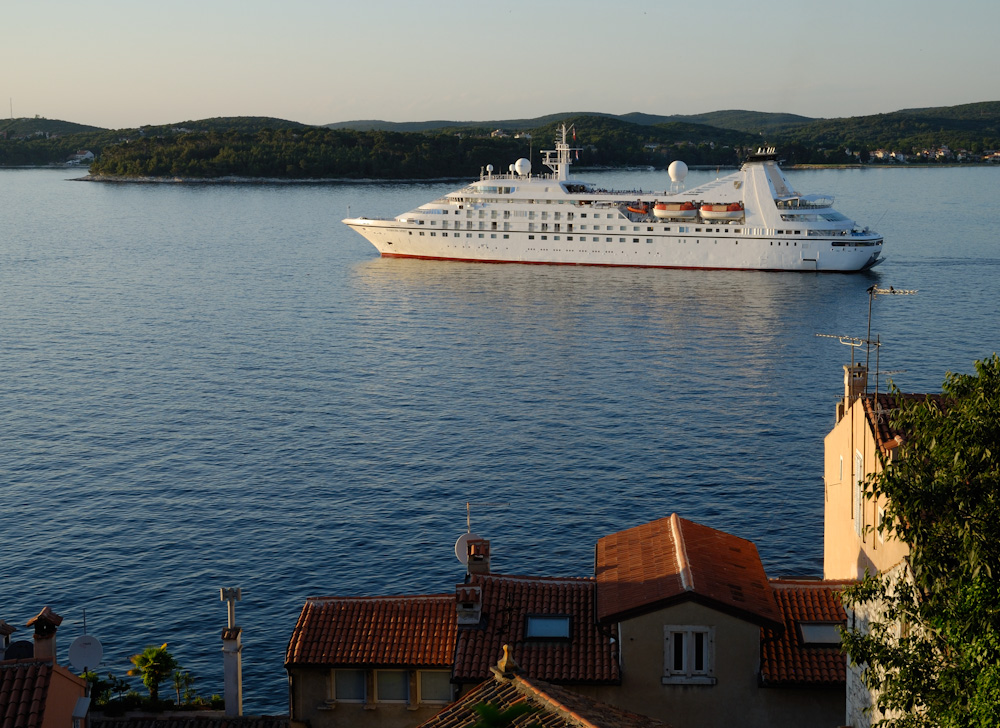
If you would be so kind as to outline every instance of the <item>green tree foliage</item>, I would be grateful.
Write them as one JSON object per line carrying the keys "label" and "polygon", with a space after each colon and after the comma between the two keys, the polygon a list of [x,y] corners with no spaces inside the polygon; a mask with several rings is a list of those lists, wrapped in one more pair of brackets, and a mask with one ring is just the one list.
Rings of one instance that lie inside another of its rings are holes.
{"label": "green tree foliage", "polygon": [[176,705],[181,705],[183,699],[183,703],[188,704],[192,703],[197,697],[193,687],[194,683],[194,679],[188,670],[175,669],[171,676],[171,683],[175,691],[176,699]]}
{"label": "green tree foliage", "polygon": [[[541,150],[550,148],[560,123],[576,124],[581,166],[644,166],[664,168],[679,158],[690,165],[733,166],[758,146],[777,146],[787,164],[835,164],[858,163],[845,149],[866,154],[879,147],[907,153],[944,146],[978,152],[1000,149],[1000,101],[937,109],[920,109],[844,119],[817,119],[759,112],[722,111],[688,117],[644,115],[558,114],[532,119],[470,124],[454,122],[389,123],[371,122],[316,127],[270,117],[225,117],[114,131],[43,119],[0,120],[0,166],[63,164],[72,153],[87,148],[98,157],[91,169],[95,174],[129,177],[260,177],[298,180],[379,178],[392,179],[469,178],[489,162],[500,172],[520,157],[529,157],[535,170],[543,171]],[[498,127],[531,133],[531,140],[489,136]]]}
{"label": "green tree foliage", "polygon": [[866,485],[867,495],[888,498],[882,529],[911,546],[907,569],[901,574],[868,575],[860,585],[846,591],[847,606],[873,612],[867,631],[859,629],[845,633],[845,645],[853,663],[864,667],[863,679],[876,696],[876,717],[882,716],[882,724],[903,728],[934,726],[953,728],[1000,726],[1000,359],[996,354],[976,364],[976,375],[947,374],[942,398],[917,402],[900,397],[892,425],[908,435],[901,457],[884,463],[884,470]]}
{"label": "green tree foliage", "polygon": [[157,703],[159,699],[159,686],[165,680],[180,666],[167,650],[167,643],[159,647],[149,646],[142,652],[129,658],[134,667],[127,672],[128,676],[140,676],[143,683],[149,691],[151,703]]}

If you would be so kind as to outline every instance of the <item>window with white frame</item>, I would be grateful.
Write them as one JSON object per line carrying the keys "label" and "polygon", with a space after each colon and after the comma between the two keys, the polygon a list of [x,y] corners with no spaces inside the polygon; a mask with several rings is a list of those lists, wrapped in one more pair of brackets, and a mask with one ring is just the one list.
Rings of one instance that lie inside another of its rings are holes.
{"label": "window with white frame", "polygon": [[409,697],[409,678],[406,670],[375,670],[376,698],[377,702],[407,702]]}
{"label": "window with white frame", "polygon": [[664,650],[665,654],[663,684],[692,684],[713,685],[716,681],[714,675],[714,628],[706,626],[680,625],[664,625]]}
{"label": "window with white frame", "polygon": [[366,678],[364,670],[356,669],[334,669],[333,674],[333,688],[332,692],[335,700],[341,702],[352,702],[361,703],[366,701],[365,688]]}
{"label": "window with white frame", "polygon": [[451,683],[451,671],[432,671],[422,670],[417,672],[417,680],[419,699],[419,703],[437,703],[446,704],[453,701],[453,689]]}

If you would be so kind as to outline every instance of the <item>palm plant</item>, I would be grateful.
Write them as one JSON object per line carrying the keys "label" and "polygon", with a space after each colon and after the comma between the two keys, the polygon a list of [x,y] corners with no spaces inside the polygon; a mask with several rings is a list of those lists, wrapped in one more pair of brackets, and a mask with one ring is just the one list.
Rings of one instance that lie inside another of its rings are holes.
{"label": "palm plant", "polygon": [[142,653],[133,656],[129,659],[135,666],[128,671],[128,676],[140,676],[143,683],[149,691],[151,702],[156,703],[159,699],[158,692],[160,683],[169,677],[171,673],[179,667],[178,663],[166,649],[167,645],[166,643],[159,647],[148,646]]}

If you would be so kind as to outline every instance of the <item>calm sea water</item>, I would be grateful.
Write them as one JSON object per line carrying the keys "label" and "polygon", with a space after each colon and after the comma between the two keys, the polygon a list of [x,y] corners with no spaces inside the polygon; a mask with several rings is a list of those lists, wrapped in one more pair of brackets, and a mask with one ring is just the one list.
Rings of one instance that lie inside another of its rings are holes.
{"label": "calm sea water", "polygon": [[[674,513],[755,541],[770,575],[822,573],[822,450],[851,350],[815,333],[865,336],[869,285],[919,289],[917,296],[876,299],[872,331],[882,336],[881,364],[905,391],[938,390],[946,371],[971,371],[973,361],[999,349],[1000,168],[789,172],[798,190],[836,194],[838,209],[885,234],[887,263],[870,273],[850,276],[485,265],[386,260],[338,221],[349,214],[391,215],[441,195],[456,184],[359,184],[296,186],[101,185],[67,181],[72,172],[45,170],[0,170],[0,617],[22,627],[14,638],[31,639],[24,622],[47,604],[66,618],[59,634],[61,657],[84,626],[105,643],[104,670],[124,674],[130,654],[165,641],[205,694],[222,693],[221,631],[227,618],[218,587],[241,586],[246,712],[287,712],[283,651],[306,596],[449,592],[464,573],[451,551],[472,504],[472,530],[492,540],[495,570],[506,573],[588,575],[599,536]],[[663,173],[602,173],[581,176],[609,187],[664,189]],[[692,172],[690,184],[715,175]]]}

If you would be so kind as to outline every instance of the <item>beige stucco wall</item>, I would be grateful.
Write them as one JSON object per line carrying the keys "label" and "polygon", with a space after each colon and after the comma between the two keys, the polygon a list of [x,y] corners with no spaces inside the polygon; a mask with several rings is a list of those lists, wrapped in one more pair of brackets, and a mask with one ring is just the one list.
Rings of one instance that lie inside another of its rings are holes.
{"label": "beige stucco wall", "polygon": [[375,703],[373,708],[360,703],[328,702],[332,696],[331,689],[330,670],[321,668],[293,668],[291,679],[291,717],[294,724],[307,724],[313,728],[406,728],[416,726],[432,717],[443,708],[444,704],[428,704],[411,707],[401,703]]}
{"label": "beige stucco wall", "polygon": [[[687,602],[625,621],[620,626],[622,658],[622,683],[620,687],[577,687],[573,689],[622,708],[654,717],[678,728],[731,728],[735,725],[745,728],[807,727],[830,728],[842,725],[845,697],[842,689],[820,690],[765,688],[759,687],[760,627],[743,620],[691,602]],[[664,625],[708,626],[714,628],[714,667],[715,685],[664,685]]]}
{"label": "beige stucco wall", "polygon": [[[897,565],[908,553],[908,549],[896,539],[882,537],[871,529],[864,529],[862,538],[855,531],[854,506],[854,485],[853,474],[856,455],[860,453],[865,476],[882,470],[872,431],[865,416],[862,403],[858,399],[825,438],[824,474],[825,490],[824,523],[824,579],[855,579],[863,576],[866,569],[874,571],[884,571]],[[879,508],[884,508],[884,499],[878,503],[865,499],[862,504],[863,526],[870,527],[877,524]]]}
{"label": "beige stucco wall", "polygon": [[54,665],[51,680],[47,690],[45,706],[42,719],[41,728],[71,728],[73,724],[72,715],[78,699],[85,696],[86,688],[86,682],[61,665]]}

